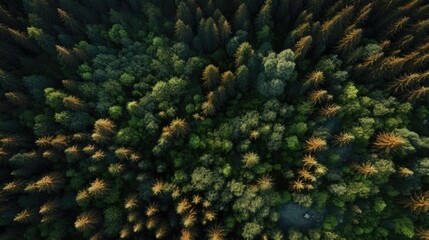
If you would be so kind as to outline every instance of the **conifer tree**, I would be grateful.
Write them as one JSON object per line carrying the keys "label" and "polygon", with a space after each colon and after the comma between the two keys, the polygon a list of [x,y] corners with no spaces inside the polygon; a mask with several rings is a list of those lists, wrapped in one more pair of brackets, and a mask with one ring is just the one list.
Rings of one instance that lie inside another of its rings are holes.
{"label": "conifer tree", "polygon": [[405,144],[405,139],[404,139],[400,136],[393,133],[379,133],[376,138],[374,145],[375,148],[386,153],[393,151],[398,148]]}
{"label": "conifer tree", "polygon": [[92,211],[87,211],[89,212],[84,212],[78,216],[74,224],[76,229],[81,230],[79,231],[84,231],[86,230],[95,228],[95,226],[98,222],[98,217],[96,213]]}
{"label": "conifer tree", "polygon": [[255,23],[256,29],[257,31],[261,31],[264,26],[271,28],[273,27],[273,24],[271,19],[272,15],[272,0],[265,0],[265,1],[260,10],[256,18]]}
{"label": "conifer tree", "polygon": [[249,33],[251,25],[249,17],[249,13],[247,7],[245,3],[242,3],[238,8],[236,12],[235,11],[234,22],[234,26],[236,31],[238,30],[242,30]]}
{"label": "conifer tree", "polygon": [[254,51],[252,47],[248,42],[245,42],[240,45],[240,47],[236,50],[235,57],[235,63],[237,67],[243,65],[247,66],[251,62],[254,55]]}
{"label": "conifer tree", "polygon": [[216,86],[221,82],[221,79],[219,69],[215,66],[211,64],[206,66],[203,72],[202,81],[203,79],[203,86],[208,89],[212,89]]}
{"label": "conifer tree", "polygon": [[193,26],[194,22],[193,19],[193,15],[190,9],[185,1],[183,1],[179,3],[177,7],[177,11],[176,15],[177,21],[181,21],[182,23],[186,25]]}
{"label": "conifer tree", "polygon": [[193,33],[191,27],[187,25],[185,25],[183,21],[179,19],[179,20],[176,21],[175,28],[175,35],[178,41],[180,41],[189,44],[192,42],[193,37]]}

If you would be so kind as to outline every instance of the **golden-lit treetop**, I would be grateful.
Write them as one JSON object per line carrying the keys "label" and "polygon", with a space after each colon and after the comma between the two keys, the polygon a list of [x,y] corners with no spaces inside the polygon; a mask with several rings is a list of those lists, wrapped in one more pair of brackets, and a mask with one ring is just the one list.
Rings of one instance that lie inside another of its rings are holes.
{"label": "golden-lit treetop", "polygon": [[97,178],[91,183],[89,188],[87,190],[90,195],[95,196],[100,195],[104,193],[108,190],[107,185],[107,184],[104,180]]}
{"label": "golden-lit treetop", "polygon": [[425,191],[427,192],[420,193],[416,193],[413,195],[409,197],[400,199],[399,202],[409,209],[413,212],[420,213],[425,213],[429,211],[429,191]]}
{"label": "golden-lit treetop", "polygon": [[259,188],[259,189],[264,190],[271,190],[273,187],[274,186],[273,179],[270,175],[266,174],[263,175],[257,179],[257,184]]}
{"label": "golden-lit treetop", "polygon": [[215,224],[209,228],[207,236],[208,240],[224,240],[226,236],[224,228],[220,225],[219,224]]}
{"label": "golden-lit treetop", "polygon": [[302,179],[296,179],[298,180],[294,180],[290,182],[290,189],[294,191],[299,192],[305,189],[305,184]]}
{"label": "golden-lit treetop", "polygon": [[417,229],[416,234],[421,240],[429,240],[429,229]]}
{"label": "golden-lit treetop", "polygon": [[360,174],[364,175],[365,176],[372,175],[378,172],[378,171],[375,167],[371,162],[364,162],[360,163],[354,163],[350,166]]}
{"label": "golden-lit treetop", "polygon": [[312,136],[307,140],[306,141],[307,144],[306,151],[310,152],[314,152],[323,150],[327,148],[327,144],[325,140],[319,137]]}
{"label": "golden-lit treetop", "polygon": [[400,136],[394,133],[388,133],[382,132],[377,135],[374,143],[374,147],[378,150],[387,153],[391,152],[399,148],[403,145],[404,145],[406,141]]}
{"label": "golden-lit treetop", "polygon": [[88,230],[89,229],[93,229],[98,222],[98,217],[96,213],[92,211],[86,211],[88,212],[84,212],[78,216],[74,224],[76,229],[82,231]]}
{"label": "golden-lit treetop", "polygon": [[334,144],[336,145],[343,146],[349,143],[355,139],[355,137],[351,134],[347,132],[344,132],[334,136]]}
{"label": "golden-lit treetop", "polygon": [[179,136],[182,137],[186,135],[189,129],[188,125],[185,119],[176,118],[171,122],[169,126],[169,131],[170,129],[171,133],[177,137]]}
{"label": "golden-lit treetop", "polygon": [[260,160],[258,154],[257,154],[253,152],[249,152],[245,154],[244,153],[242,160],[242,164],[243,162],[244,167],[249,168],[259,163]]}

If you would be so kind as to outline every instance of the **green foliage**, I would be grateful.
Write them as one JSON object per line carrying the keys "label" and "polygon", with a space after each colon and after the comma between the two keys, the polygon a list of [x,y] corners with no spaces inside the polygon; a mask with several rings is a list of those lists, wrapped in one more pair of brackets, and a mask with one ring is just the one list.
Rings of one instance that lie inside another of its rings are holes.
{"label": "green foliage", "polygon": [[374,210],[376,213],[380,213],[384,210],[387,205],[381,198],[377,198],[375,202],[374,203]]}
{"label": "green foliage", "polygon": [[125,73],[121,75],[119,80],[122,84],[126,86],[130,86],[134,83],[135,79],[135,77],[129,74]]}
{"label": "green foliage", "polygon": [[[429,225],[425,204],[429,180],[429,86],[428,4],[424,1],[399,0],[395,1],[299,1],[277,0],[197,1],[150,0],[66,1],[25,0],[21,1],[2,1],[0,7],[0,220],[2,240],[29,239],[282,239],[317,240],[410,239],[422,237]],[[285,205],[294,207],[289,211],[281,211]]]}
{"label": "green foliage", "polygon": [[59,111],[63,109],[64,108],[63,101],[63,100],[67,95],[59,91],[56,91],[52,88],[47,88],[43,91],[45,92],[46,102],[54,111]]}
{"label": "green foliage", "polygon": [[123,27],[122,25],[118,24],[114,24],[111,29],[110,29],[108,33],[110,40],[117,43],[121,43],[123,40],[128,38],[128,35],[126,31]]}
{"label": "green foliage", "polygon": [[122,222],[123,214],[120,208],[116,207],[109,207],[111,208],[107,208],[104,212],[105,226],[105,232],[107,236],[114,236],[121,230],[122,226]]}
{"label": "green foliage", "polygon": [[242,234],[242,237],[247,240],[255,239],[260,233],[262,229],[262,228],[259,224],[252,222],[248,223],[247,222],[244,226]]}
{"label": "green foliage", "polygon": [[288,49],[283,51],[278,54],[271,52],[267,56],[262,59],[263,69],[261,73],[259,74],[257,82],[257,88],[258,92],[268,98],[280,96],[283,92],[286,86],[286,83],[294,80],[295,76],[295,72],[294,71],[295,67],[294,58],[294,54],[292,50]]}
{"label": "green foliage", "polygon": [[291,136],[286,138],[287,146],[290,150],[298,150],[300,146],[299,144],[299,140],[298,140],[297,136]]}
{"label": "green foliage", "polygon": [[406,237],[407,238],[412,238],[414,235],[414,225],[412,220],[408,218],[405,217],[403,218],[394,219],[393,221],[395,233],[397,233]]}
{"label": "green foliage", "polygon": [[61,124],[65,127],[68,128],[73,131],[82,131],[87,129],[92,125],[93,121],[93,120],[89,114],[85,112],[79,112],[61,111],[63,112],[56,113],[54,117],[55,121]]}
{"label": "green foliage", "polygon": [[338,224],[337,218],[335,216],[331,215],[327,215],[324,220],[323,225],[322,224],[323,229],[329,231],[334,229]]}
{"label": "green foliage", "polygon": [[109,108],[109,113],[111,118],[115,119],[119,119],[122,115],[122,111],[123,111],[121,106],[113,106]]}
{"label": "green foliage", "polygon": [[138,144],[139,138],[139,134],[136,130],[129,127],[127,127],[119,130],[116,136],[116,141],[121,144],[134,146]]}

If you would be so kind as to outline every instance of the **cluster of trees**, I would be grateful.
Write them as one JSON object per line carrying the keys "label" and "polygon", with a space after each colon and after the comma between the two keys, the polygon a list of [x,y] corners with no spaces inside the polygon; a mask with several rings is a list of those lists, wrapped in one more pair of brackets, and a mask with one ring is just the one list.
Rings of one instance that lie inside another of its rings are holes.
{"label": "cluster of trees", "polygon": [[[429,3],[417,0],[336,1],[332,0],[243,0],[237,1],[207,0],[116,0],[102,1],[34,0],[0,1],[0,217],[1,239],[178,239],[182,240],[263,239],[330,240],[353,239],[429,239],[429,70]],[[323,219],[307,228],[280,225],[281,205],[294,203],[320,213]]]}

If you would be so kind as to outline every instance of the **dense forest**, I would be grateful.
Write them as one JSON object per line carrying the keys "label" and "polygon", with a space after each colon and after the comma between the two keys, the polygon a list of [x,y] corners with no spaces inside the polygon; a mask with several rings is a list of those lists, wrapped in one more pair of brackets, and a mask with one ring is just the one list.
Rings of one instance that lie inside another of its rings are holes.
{"label": "dense forest", "polygon": [[0,0],[0,240],[158,239],[179,240],[269,240],[378,240],[429,239],[429,2],[421,0],[60,0]]}

